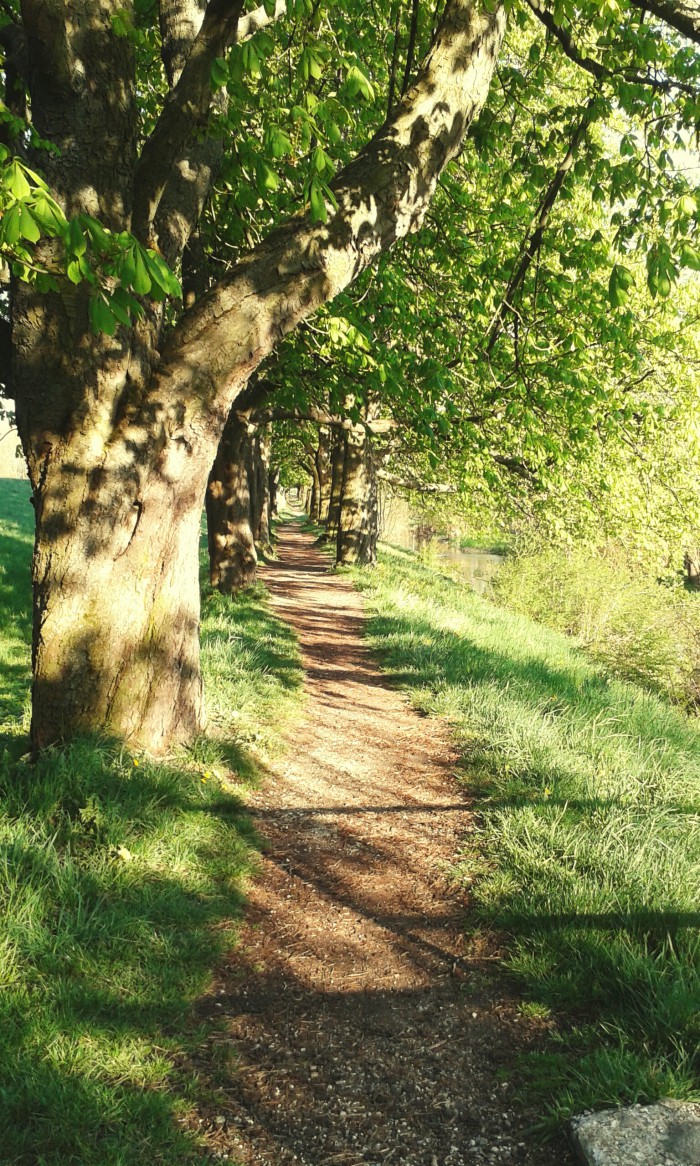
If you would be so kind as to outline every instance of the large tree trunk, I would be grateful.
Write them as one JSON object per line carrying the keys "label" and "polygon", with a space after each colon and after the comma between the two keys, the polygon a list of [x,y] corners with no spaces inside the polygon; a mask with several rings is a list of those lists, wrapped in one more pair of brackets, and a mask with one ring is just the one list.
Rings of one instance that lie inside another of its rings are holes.
{"label": "large tree trunk", "polygon": [[206,505],[211,584],[222,593],[231,595],[254,582],[257,568],[257,556],[251,518],[250,473],[250,451],[253,440],[250,429],[248,412],[240,413],[234,408],[229,414],[210,475],[206,495]]}
{"label": "large tree trunk", "polygon": [[[483,13],[467,0],[449,0],[440,30],[416,83],[374,138],[333,183],[338,207],[322,225],[299,214],[269,236],[192,307],[163,343],[159,308],[149,308],[144,322],[131,329],[119,327],[114,338],[91,336],[85,291],[64,280],[58,293],[43,295],[15,281],[12,301],[13,381],[21,439],[27,456],[36,510],[36,548],[34,564],[34,693],[32,735],[35,748],[86,730],[108,731],[157,751],[195,734],[203,724],[198,652],[197,538],[207,479],[230,411],[253,371],[284,335],[350,283],[379,253],[420,225],[442,169],[458,152],[469,124],[486,99],[505,24],[502,8]],[[137,161],[134,49],[129,38],[117,36],[112,24],[113,6],[104,0],[75,0],[63,5],[24,0],[21,11],[28,44],[32,115],[38,134],[59,148],[38,159],[68,215],[89,212],[117,232],[132,226],[146,243],[162,232],[172,260],[191,232],[203,192],[181,208],[179,238],[157,216],[174,200],[183,149],[202,140],[198,129],[211,102],[210,64],[231,42],[239,4],[210,0],[196,44]],[[255,559],[251,544],[243,561],[231,542],[223,547],[217,586],[237,586]]]}
{"label": "large tree trunk", "polygon": [[337,539],[337,564],[346,564],[372,565],[376,563],[378,530],[378,506],[376,468],[371,439],[365,427],[357,425],[353,427],[346,435],[340,522]]}
{"label": "large tree trunk", "polygon": [[[78,352],[65,346],[85,301],[80,295],[38,299],[19,287],[13,299],[13,326],[19,354],[14,370],[18,424],[29,468],[35,512],[32,745],[35,750],[78,732],[99,731],[144,743],[156,751],[193,736],[204,724],[199,663],[199,603],[197,551],[205,479],[214,444],[201,443],[195,451],[164,440],[162,422],[157,415],[130,416],[127,402],[114,421],[104,403],[106,385],[120,382],[128,402],[128,369],[136,366],[136,352],[126,353],[118,340],[84,338]],[[79,403],[80,425],[59,406],[72,398]],[[43,386],[52,379],[64,397],[50,395]]]}

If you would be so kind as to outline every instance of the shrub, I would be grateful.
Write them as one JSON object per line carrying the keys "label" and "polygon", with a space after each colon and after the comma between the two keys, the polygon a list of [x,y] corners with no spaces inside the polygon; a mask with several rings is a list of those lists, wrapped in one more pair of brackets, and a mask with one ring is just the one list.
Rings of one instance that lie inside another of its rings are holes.
{"label": "shrub", "polygon": [[568,553],[555,549],[525,553],[506,560],[493,585],[498,599],[509,607],[559,631],[575,636],[591,655],[617,676],[641,683],[682,703],[695,705],[700,698],[700,610],[697,597],[684,592],[680,586],[662,584],[639,573],[634,564],[614,545],[598,552],[581,548]]}

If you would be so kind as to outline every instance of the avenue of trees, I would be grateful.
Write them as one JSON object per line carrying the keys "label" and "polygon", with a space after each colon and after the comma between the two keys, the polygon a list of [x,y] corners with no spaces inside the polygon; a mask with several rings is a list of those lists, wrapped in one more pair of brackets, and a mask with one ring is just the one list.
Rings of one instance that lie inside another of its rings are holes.
{"label": "avenue of trees", "polygon": [[106,731],[158,752],[194,737],[205,724],[199,657],[198,539],[206,502],[212,583],[227,593],[253,581],[257,547],[266,547],[278,473],[303,472],[313,484],[312,507],[343,562],[373,561],[378,483],[428,496],[452,493],[580,531],[606,524],[658,541],[689,539],[697,522],[698,203],[695,196],[700,122],[700,9],[681,0],[380,2],[359,7],[322,0],[271,0],[248,12],[240,0],[67,0],[5,0],[0,6],[5,101],[0,106],[1,385],[12,402],[31,483],[35,515],[32,744],[35,750],[85,731]]}

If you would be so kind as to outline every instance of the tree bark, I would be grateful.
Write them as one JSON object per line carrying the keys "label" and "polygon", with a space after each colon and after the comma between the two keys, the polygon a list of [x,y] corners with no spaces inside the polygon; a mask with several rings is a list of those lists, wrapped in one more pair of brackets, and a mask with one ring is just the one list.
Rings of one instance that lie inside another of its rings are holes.
{"label": "tree bark", "polygon": [[319,484],[318,489],[319,493],[318,502],[318,522],[322,525],[326,523],[328,516],[330,498],[331,480],[330,451],[331,438],[328,429],[322,426],[319,430],[318,444],[315,456],[315,461]]}
{"label": "tree bark", "polygon": [[345,452],[345,432],[334,431],[332,440],[330,474],[330,484],[328,514],[326,525],[326,537],[328,541],[336,541],[340,522],[340,513],[342,497],[343,475]]}
{"label": "tree bark", "polygon": [[377,555],[378,523],[378,497],[375,459],[370,436],[364,426],[355,426],[346,434],[340,519],[337,540],[337,564],[375,565]]}
{"label": "tree bark", "polygon": [[270,519],[278,515],[278,503],[277,499],[279,486],[280,472],[279,468],[275,467],[270,469],[268,477],[268,491],[270,510]]}
{"label": "tree bark", "polygon": [[[35,510],[33,748],[86,731],[106,731],[158,752],[195,734],[203,725],[198,639],[197,547],[200,509],[220,501],[206,484],[230,411],[254,370],[285,334],[350,283],[382,251],[420,225],[443,168],[459,151],[465,132],[486,98],[506,23],[501,6],[485,14],[467,0],[450,0],[435,43],[415,83],[374,138],[333,183],[338,208],[323,225],[299,214],[275,231],[188,311],[163,343],[161,308],[149,304],[142,322],[111,337],[90,334],[86,289],[64,281],[59,292],[43,295],[15,281],[12,293],[13,363],[11,373],[19,430],[29,467]],[[89,212],[115,231],[129,230],[135,205],[137,230],[148,240],[170,192],[169,178],[211,98],[210,61],[229,40],[239,3],[210,0],[204,21],[156,127],[137,157],[134,46],[112,29],[113,6],[105,0],[71,0],[70,5],[23,0],[22,18],[28,42],[32,117],[38,134],[59,149],[38,159],[67,215]],[[220,551],[216,587],[239,587],[256,562],[252,538],[231,528]],[[236,498],[245,485],[230,484]],[[212,482],[230,485],[215,472]]]}
{"label": "tree bark", "polygon": [[304,447],[308,460],[302,463],[304,468],[308,471],[311,480],[307,497],[307,503],[306,511],[312,522],[318,523],[319,519],[321,490],[315,449],[309,445],[305,445]]}
{"label": "tree bark", "polygon": [[230,595],[254,583],[257,567],[257,556],[251,518],[251,505],[249,464],[252,441],[247,413],[242,414],[232,409],[227,420],[209,478],[206,496],[206,506],[211,585],[223,594]]}
{"label": "tree bark", "polygon": [[251,484],[251,524],[255,542],[263,549],[270,546],[270,511],[269,468],[271,448],[271,440],[270,425],[259,426],[251,444],[252,454],[249,473]]}

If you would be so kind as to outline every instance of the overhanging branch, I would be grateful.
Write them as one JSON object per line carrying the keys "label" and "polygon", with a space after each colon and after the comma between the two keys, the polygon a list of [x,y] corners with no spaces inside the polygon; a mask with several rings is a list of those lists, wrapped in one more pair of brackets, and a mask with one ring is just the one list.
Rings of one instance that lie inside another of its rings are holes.
{"label": "overhanging branch", "polygon": [[700,5],[692,0],[629,0],[634,7],[650,13],[695,43],[700,44]]}
{"label": "overhanging branch", "polygon": [[576,153],[593,119],[596,98],[591,96],[574,131],[565,157],[558,168],[543,197],[537,212],[535,228],[526,242],[519,261],[510,279],[502,300],[493,317],[486,336],[486,354],[490,354],[503,329],[506,314],[513,311],[513,299],[523,282],[530,265],[541,245],[546,227],[553,207],[565,180],[574,163]]}
{"label": "overhanging branch", "polygon": [[411,477],[402,476],[383,470],[377,470],[377,478],[396,488],[433,495],[449,495],[457,493],[457,487],[449,483],[430,483]]}
{"label": "overhanging branch", "polygon": [[396,422],[392,419],[360,420],[358,423],[347,417],[341,417],[320,409],[276,408],[255,415],[255,423],[264,424],[276,421],[285,421],[308,422],[331,428],[337,428],[349,431],[357,425],[363,426],[371,435],[380,435],[388,432],[396,426]]}
{"label": "overhanging branch", "polygon": [[338,210],[329,208],[327,223],[312,223],[307,215],[295,215],[271,234],[192,307],[169,337],[151,392],[165,392],[174,414],[180,401],[199,401],[197,411],[186,411],[200,429],[209,417],[215,439],[232,403],[247,378],[288,332],[347,286],[385,249],[420,226],[443,168],[460,152],[466,131],[485,103],[505,29],[505,11],[498,3],[488,10],[471,0],[449,0],[439,34],[415,82],[385,124],[332,184]]}
{"label": "overhanging branch", "polygon": [[619,70],[612,70],[601,62],[588,56],[579,48],[570,31],[556,22],[553,15],[540,0],[525,0],[531,10],[549,32],[555,37],[570,60],[599,80],[613,80],[618,77],[626,82],[648,86],[659,92],[681,91],[697,97],[697,86],[670,78],[660,78],[627,69]]}

